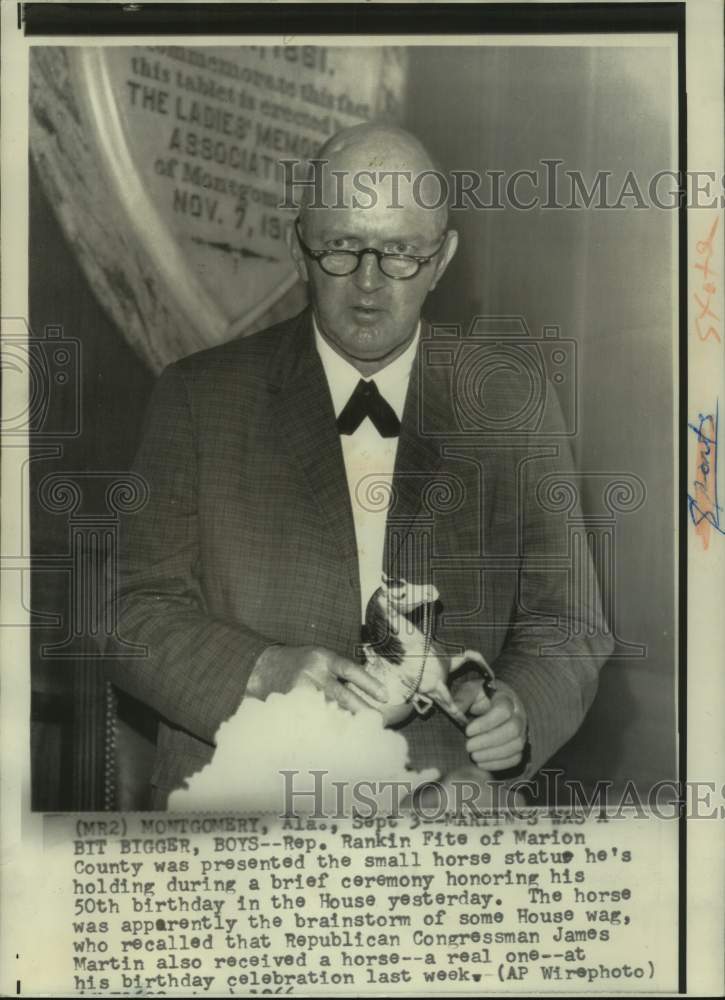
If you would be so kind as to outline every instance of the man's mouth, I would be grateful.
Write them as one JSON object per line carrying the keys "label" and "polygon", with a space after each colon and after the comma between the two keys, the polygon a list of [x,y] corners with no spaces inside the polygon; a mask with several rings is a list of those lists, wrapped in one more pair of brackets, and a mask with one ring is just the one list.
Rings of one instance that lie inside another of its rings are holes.
{"label": "man's mouth", "polygon": [[357,317],[361,319],[376,319],[385,311],[380,307],[369,304],[359,303],[352,306],[352,310]]}

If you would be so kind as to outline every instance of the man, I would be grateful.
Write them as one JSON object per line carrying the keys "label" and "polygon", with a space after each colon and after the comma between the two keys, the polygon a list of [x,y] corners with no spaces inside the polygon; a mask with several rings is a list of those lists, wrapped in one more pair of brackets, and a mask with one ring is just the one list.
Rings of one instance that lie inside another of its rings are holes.
{"label": "man", "polygon": [[[609,652],[609,642],[593,624],[600,616],[595,582],[588,588],[589,602],[572,606],[561,561],[567,550],[566,525],[541,508],[535,486],[547,474],[571,474],[565,447],[506,441],[506,432],[461,435],[449,366],[423,363],[431,332],[420,316],[424,300],[443,276],[457,249],[458,234],[447,226],[447,211],[434,197],[434,164],[418,140],[399,129],[363,124],[337,134],[321,151],[320,199],[308,192],[289,243],[312,308],[271,329],[185,359],[165,371],[155,391],[136,468],[150,483],[150,503],[127,521],[118,601],[120,637],[147,647],[147,656],[118,663],[115,682],[157,710],[161,717],[152,782],[155,806],[211,758],[216,729],[248,695],[259,698],[311,682],[351,711],[369,710],[361,694],[384,707],[384,689],[364,671],[360,654],[362,610],[384,573],[416,583],[435,583],[443,601],[435,632],[435,652],[446,659],[468,647],[482,653],[496,674],[496,691],[490,701],[482,693],[481,676],[465,676],[454,685],[456,702],[472,719],[463,733],[439,710],[404,725],[414,767],[435,766],[448,776],[472,762],[486,774],[524,766],[532,774],[578,727],[596,691],[598,669]],[[522,388],[504,374],[485,404],[491,417],[515,408]],[[538,434],[556,433],[560,419],[553,394]],[[390,194],[390,175],[423,179]],[[354,198],[361,171],[376,197]],[[430,491],[437,485],[456,496],[448,505]],[[380,485],[391,503],[379,503]]]}

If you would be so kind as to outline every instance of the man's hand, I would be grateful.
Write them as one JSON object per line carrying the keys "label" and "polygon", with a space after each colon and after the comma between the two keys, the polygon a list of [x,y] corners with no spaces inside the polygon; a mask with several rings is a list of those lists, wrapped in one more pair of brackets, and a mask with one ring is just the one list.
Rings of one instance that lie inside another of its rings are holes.
{"label": "man's hand", "polygon": [[492,771],[504,770],[516,766],[521,762],[526,743],[527,720],[525,710],[519,698],[509,686],[501,681],[496,681],[496,691],[490,699],[486,696],[480,678],[463,681],[456,691],[454,701],[463,712],[475,716],[465,729],[467,739],[466,748],[475,764],[483,770]]}
{"label": "man's hand", "polygon": [[262,699],[272,692],[286,693],[294,688],[307,685],[323,691],[327,701],[335,701],[344,708],[354,713],[371,707],[353,692],[347,685],[352,682],[381,704],[388,700],[385,689],[360,666],[340,655],[321,647],[273,645],[264,650],[254,667],[247,688],[247,695]]}

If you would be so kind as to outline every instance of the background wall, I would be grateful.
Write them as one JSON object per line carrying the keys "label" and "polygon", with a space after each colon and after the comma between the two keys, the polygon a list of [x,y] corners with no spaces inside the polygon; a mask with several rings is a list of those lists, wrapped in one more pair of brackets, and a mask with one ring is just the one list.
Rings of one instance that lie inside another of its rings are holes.
{"label": "background wall", "polygon": [[[583,471],[635,472],[646,484],[647,498],[642,509],[620,518],[617,528],[616,629],[622,641],[646,645],[646,656],[611,661],[604,670],[599,696],[581,731],[555,762],[587,783],[606,777],[620,784],[631,778],[642,786],[675,775],[673,453],[673,318],[676,312],[674,213],[654,210],[520,211],[510,209],[453,213],[462,246],[442,285],[430,297],[427,313],[433,321],[468,324],[478,314],[523,316],[533,334],[552,324],[579,343],[579,433],[573,446]],[[589,187],[598,169],[612,169],[614,197],[627,170],[633,170],[644,185],[657,170],[674,169],[672,83],[666,49],[428,48],[410,50],[408,127],[425,139],[445,169],[498,170],[536,169],[543,158],[563,159],[562,169],[581,170]],[[61,459],[35,452],[33,483],[50,471],[111,471],[127,469],[136,448],[153,377],[96,301],[55,218],[53,209],[31,166],[30,219],[31,325],[36,336],[53,323],[81,341],[81,385],[84,416],[82,436],[67,443]],[[79,714],[86,710],[73,696],[77,663],[40,656],[38,647],[54,633],[50,626],[37,625],[33,637],[33,806],[39,809],[69,808],[78,779]],[[34,554],[54,555],[67,550],[67,520],[35,506],[31,510]],[[67,578],[62,572],[34,572],[32,605],[35,612],[57,610],[67,604]],[[590,511],[598,502],[593,493],[586,500]]]}

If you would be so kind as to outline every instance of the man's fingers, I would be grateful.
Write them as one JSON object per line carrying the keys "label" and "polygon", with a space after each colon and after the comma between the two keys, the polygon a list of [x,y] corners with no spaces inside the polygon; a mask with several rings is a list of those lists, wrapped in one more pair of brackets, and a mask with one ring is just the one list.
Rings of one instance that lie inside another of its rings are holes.
{"label": "man's fingers", "polygon": [[479,679],[465,683],[459,687],[454,697],[457,706],[466,714],[477,716],[487,713],[493,704],[492,698],[487,695],[485,687]]}
{"label": "man's fingers", "polygon": [[495,761],[509,758],[516,755],[520,756],[523,750],[522,742],[518,739],[508,741],[500,745],[488,748],[480,748],[471,752],[472,759],[479,765],[486,764],[487,766]]}
{"label": "man's fingers", "polygon": [[[505,716],[513,715],[515,709],[514,704],[507,694],[500,692],[494,693],[493,697],[489,699],[482,686],[480,690],[469,710],[470,714],[480,717],[484,716],[489,717],[493,712],[493,718],[499,720]],[[489,718],[488,726],[499,723],[492,723]]]}
{"label": "man's fingers", "polygon": [[490,701],[482,690],[472,703],[469,712],[474,717],[466,728],[466,748],[477,767],[483,771],[496,772],[519,766],[523,758],[526,735],[526,717],[514,693],[503,686],[492,695]]}
{"label": "man's fingers", "polygon": [[494,747],[498,747],[513,741],[518,741],[523,747],[523,728],[521,720],[515,717],[509,719],[494,729],[468,737],[466,744],[466,748],[469,753]]}
{"label": "man's fingers", "polygon": [[469,713],[475,716],[480,716],[488,712],[492,705],[492,701],[486,694],[482,685],[480,689],[476,694],[468,710]]}
{"label": "man's fingers", "polygon": [[456,705],[465,714],[472,712],[475,714],[480,714],[486,710],[491,703],[485,694],[482,683],[475,681],[468,681],[459,686],[453,698]]}
{"label": "man's fingers", "polygon": [[355,685],[358,689],[381,703],[386,702],[388,697],[386,689],[360,666],[342,657],[324,650],[320,651],[315,650],[314,655],[298,676],[297,685],[309,685],[322,691],[328,701],[335,701],[348,711],[355,713],[372,707],[352,689],[351,685]]}
{"label": "man's fingers", "polygon": [[353,683],[367,694],[379,701],[386,702],[388,698],[386,689],[361,667],[340,657],[331,661],[328,668],[333,675],[343,681]]}
{"label": "man's fingers", "polygon": [[364,710],[375,711],[369,704],[361,699],[350,687],[332,679],[331,678],[326,694],[327,700],[335,700],[344,709],[354,714]]}
{"label": "man's fingers", "polygon": [[515,767],[521,762],[522,754],[518,753],[509,757],[490,761],[485,761],[478,765],[485,772],[495,772],[509,769]]}
{"label": "man's fingers", "polygon": [[470,722],[466,728],[466,736],[472,736],[491,731],[514,717],[514,705],[508,697],[503,696],[490,703],[490,707],[483,714],[478,716]]}
{"label": "man's fingers", "polygon": [[297,676],[296,686],[309,686],[319,690],[324,690],[325,684],[325,676],[312,668],[302,670]]}

